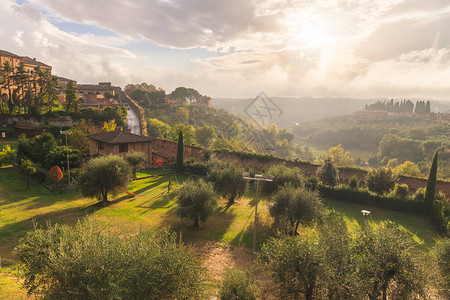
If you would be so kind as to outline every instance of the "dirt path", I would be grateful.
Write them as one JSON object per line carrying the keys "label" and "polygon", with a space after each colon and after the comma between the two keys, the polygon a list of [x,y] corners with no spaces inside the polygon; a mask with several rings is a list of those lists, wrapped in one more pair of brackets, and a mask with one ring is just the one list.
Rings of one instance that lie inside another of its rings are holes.
{"label": "dirt path", "polygon": [[268,274],[267,271],[256,267],[255,258],[251,250],[244,247],[238,247],[222,242],[214,242],[207,241],[197,243],[195,247],[195,251],[200,254],[203,262],[203,266],[207,269],[209,278],[207,279],[208,293],[212,295],[218,295],[218,291],[227,267],[228,268],[237,268],[243,270],[248,270],[252,272],[256,278],[257,284],[260,290],[260,297],[257,299],[279,299],[275,296],[276,292]]}

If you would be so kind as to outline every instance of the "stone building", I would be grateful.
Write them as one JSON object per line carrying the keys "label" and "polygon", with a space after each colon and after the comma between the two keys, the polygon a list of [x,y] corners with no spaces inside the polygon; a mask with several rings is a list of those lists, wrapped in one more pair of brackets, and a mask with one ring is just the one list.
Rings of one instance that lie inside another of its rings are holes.
{"label": "stone building", "polygon": [[117,104],[113,98],[109,98],[106,96],[115,96],[116,92],[116,87],[113,87],[110,82],[101,82],[97,85],[87,84],[79,84],[76,86],[78,95],[83,101],[82,105],[86,107],[91,107],[102,108],[106,106],[113,106]]}
{"label": "stone building", "polygon": [[[38,66],[42,71],[46,71],[51,73],[52,67],[36,60],[36,58],[32,58],[25,56],[20,56],[10,52],[4,50],[0,50],[0,69],[3,69],[5,62],[9,62],[12,68],[13,72],[14,72],[16,68],[23,64],[25,71],[30,75],[30,79],[34,81],[37,89],[39,88],[36,83],[37,79],[36,70],[35,70]],[[0,87],[0,93],[3,97],[7,96],[7,90]],[[11,88],[15,88],[13,85]]]}
{"label": "stone building", "polygon": [[151,142],[154,140],[145,136],[136,135],[119,128],[112,132],[100,133],[86,136],[90,139],[90,156],[106,155],[115,154],[123,157],[132,152],[141,152],[145,154],[147,158],[147,164],[150,165],[152,161],[152,153]]}

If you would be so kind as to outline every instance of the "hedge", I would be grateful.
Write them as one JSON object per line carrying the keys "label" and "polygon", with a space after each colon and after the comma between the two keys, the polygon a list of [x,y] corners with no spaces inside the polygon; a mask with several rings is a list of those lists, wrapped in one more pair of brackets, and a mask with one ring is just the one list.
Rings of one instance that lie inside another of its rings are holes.
{"label": "hedge", "polygon": [[409,199],[403,199],[391,197],[375,195],[364,189],[353,189],[341,186],[335,188],[327,186],[319,185],[318,188],[321,195],[325,198],[330,198],[342,201],[371,205],[392,210],[417,214],[421,214],[425,208],[425,204],[422,202],[416,202]]}

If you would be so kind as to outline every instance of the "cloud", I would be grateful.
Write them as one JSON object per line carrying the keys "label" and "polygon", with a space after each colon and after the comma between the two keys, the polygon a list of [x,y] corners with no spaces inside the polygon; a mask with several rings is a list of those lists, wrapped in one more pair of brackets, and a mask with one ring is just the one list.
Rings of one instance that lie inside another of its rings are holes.
{"label": "cloud", "polygon": [[277,29],[277,15],[256,15],[256,8],[259,1],[247,1],[237,0],[219,1],[201,0],[165,1],[155,0],[151,1],[145,0],[128,1],[116,0],[100,0],[96,1],[84,0],[73,1],[65,0],[34,0],[33,2],[47,7],[64,17],[75,22],[96,24],[100,27],[108,29],[124,36],[136,39],[143,37],[163,46],[184,48],[195,47],[215,47],[218,43],[222,43],[246,33],[257,32],[268,32]]}
{"label": "cloud", "polygon": [[17,5],[10,1],[1,0],[0,5],[0,27],[7,29],[0,32],[0,39],[5,50],[21,55],[33,57],[53,67],[53,73],[78,80],[85,81],[97,80],[101,78],[123,82],[122,74],[128,73],[117,61],[124,58],[131,59],[134,55],[127,50],[117,47],[118,41],[113,41],[111,37],[98,41],[91,39],[87,36],[77,36],[61,31],[47,21],[44,15],[34,6],[30,4]]}
{"label": "cloud", "polygon": [[36,58],[53,66],[54,73],[86,83],[93,83],[106,80],[122,86],[128,83],[148,82],[164,88],[169,92],[179,86],[194,87],[204,94],[221,97],[253,97],[263,90],[270,96],[339,96],[362,97],[433,97],[443,100],[448,96],[450,35],[445,29],[449,27],[450,8],[444,0],[427,1],[411,0],[374,0],[370,1],[338,0],[293,1],[289,0],[233,0],[225,1],[199,0],[105,1],[31,0],[26,4],[19,5],[7,0],[0,0],[0,38],[6,50]]}

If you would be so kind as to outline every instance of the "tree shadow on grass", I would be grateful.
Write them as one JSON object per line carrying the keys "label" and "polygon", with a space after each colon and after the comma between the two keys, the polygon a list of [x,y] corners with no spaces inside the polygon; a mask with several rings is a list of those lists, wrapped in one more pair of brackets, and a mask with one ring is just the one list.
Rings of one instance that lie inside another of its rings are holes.
{"label": "tree shadow on grass", "polygon": [[157,180],[153,181],[149,184],[144,187],[143,187],[138,190],[132,192],[136,194],[136,195],[141,194],[160,185],[167,181],[163,178],[158,178]]}
{"label": "tree shadow on grass", "polygon": [[[254,224],[254,209],[248,216],[246,223],[242,227],[240,231],[234,238],[231,242],[234,245],[239,246],[243,246],[249,248],[253,248]],[[260,250],[262,245],[271,234],[273,234],[273,228],[271,223],[258,214],[258,221],[256,231],[256,250]]]}
{"label": "tree shadow on grass", "polygon": [[33,229],[35,223],[39,226],[44,226],[47,222],[71,225],[75,224],[79,219],[95,211],[88,208],[73,207],[68,209],[62,210],[54,211],[23,220],[14,223],[10,223],[0,227],[0,256],[10,258],[14,256],[13,250],[20,239],[26,235],[26,232]]}
{"label": "tree shadow on grass", "polygon": [[20,204],[25,206],[24,209],[27,210],[39,209],[40,208],[51,206],[58,203],[64,202],[68,202],[78,200],[81,196],[80,192],[74,191],[68,191],[70,192],[66,192],[59,194],[52,194],[50,191],[49,194],[44,196],[36,197],[29,201],[22,204]]}
{"label": "tree shadow on grass", "polygon": [[169,227],[174,231],[182,234],[182,241],[188,243],[203,240],[221,241],[224,237],[236,216],[234,212],[230,210],[225,210],[225,203],[224,205],[219,206],[215,213],[208,218],[204,223],[200,221],[200,225],[197,229],[193,225],[193,220],[185,218],[181,219],[176,213],[176,206],[174,205],[163,215],[160,224],[164,227]]}

